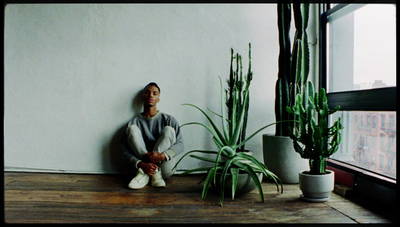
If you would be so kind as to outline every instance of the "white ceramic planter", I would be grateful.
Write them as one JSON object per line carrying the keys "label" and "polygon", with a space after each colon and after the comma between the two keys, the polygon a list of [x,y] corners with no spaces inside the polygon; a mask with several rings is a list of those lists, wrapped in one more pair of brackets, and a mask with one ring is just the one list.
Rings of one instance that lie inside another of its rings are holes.
{"label": "white ceramic planter", "polygon": [[[236,191],[235,192],[235,197],[238,197],[246,194],[256,189],[257,187],[253,180],[249,174],[243,172],[239,174]],[[226,177],[225,180],[225,195],[230,196],[232,195],[232,177],[230,173],[228,172]],[[258,173],[258,178],[260,183],[261,183],[263,178],[263,174],[262,173]],[[218,172],[217,175],[216,181],[220,183],[220,175]],[[245,151],[245,153],[252,156],[252,151]],[[226,161],[226,157],[221,157],[221,160]],[[219,190],[219,183],[217,183],[217,187]]]}
{"label": "white ceramic planter", "polygon": [[[243,174],[239,174],[236,191],[235,192],[235,197],[238,197],[247,194],[252,191],[256,189],[257,187],[250,175],[246,173],[241,173]],[[231,174],[227,174],[225,181],[225,195],[231,197],[232,193],[232,179]],[[259,172],[258,177],[260,183],[261,183],[263,178],[263,174]],[[217,182],[221,181],[220,180],[220,174],[217,174],[217,179],[216,177]],[[218,191],[220,190],[219,188],[219,184],[218,182],[217,185]]]}
{"label": "white ceramic planter", "polygon": [[334,172],[327,170],[327,174],[319,175],[311,175],[304,172],[299,172],[299,186],[302,192],[301,199],[312,202],[323,202],[327,201],[330,197],[330,195],[334,188]]}
{"label": "white ceramic planter", "polygon": [[263,134],[263,147],[264,163],[270,171],[271,171],[279,177],[283,183],[290,184],[295,184],[299,183],[299,172],[309,169],[308,159],[302,159],[300,155],[295,151],[293,147],[293,141],[290,137],[282,136],[277,136],[270,134]]}

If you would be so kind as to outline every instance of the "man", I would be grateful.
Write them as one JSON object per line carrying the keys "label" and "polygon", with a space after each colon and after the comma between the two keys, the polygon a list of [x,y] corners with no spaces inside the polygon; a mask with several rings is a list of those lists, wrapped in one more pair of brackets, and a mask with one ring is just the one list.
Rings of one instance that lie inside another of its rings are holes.
{"label": "man", "polygon": [[129,121],[120,142],[122,146],[124,158],[128,161],[135,171],[136,175],[127,186],[132,189],[138,189],[142,188],[148,184],[151,177],[151,185],[154,187],[165,187],[166,185],[164,180],[174,174],[175,170],[172,170],[176,163],[175,156],[182,152],[184,148],[183,143],[183,139],[179,128],[179,124],[173,116],[163,113],[157,110],[157,104],[160,100],[160,87],[155,83],[151,81],[144,89],[143,95],[144,111],[140,114]]}

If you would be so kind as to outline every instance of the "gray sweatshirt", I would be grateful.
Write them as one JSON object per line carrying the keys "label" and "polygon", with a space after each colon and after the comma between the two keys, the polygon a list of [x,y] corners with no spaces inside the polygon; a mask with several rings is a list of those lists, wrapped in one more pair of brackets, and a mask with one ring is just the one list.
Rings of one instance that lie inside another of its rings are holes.
{"label": "gray sweatshirt", "polygon": [[[165,151],[168,157],[168,160],[181,153],[184,149],[183,138],[177,120],[173,116],[163,113],[159,111],[155,116],[151,118],[147,118],[140,114],[128,122],[126,129],[129,127],[133,124],[137,125],[141,132],[148,152],[153,151],[155,144],[159,138],[162,131],[165,126],[170,126],[174,128],[176,133],[176,143],[171,146],[169,150]],[[123,134],[120,141],[124,157],[128,162],[137,164],[140,159],[137,157],[135,157],[127,141],[126,130],[124,130]]]}

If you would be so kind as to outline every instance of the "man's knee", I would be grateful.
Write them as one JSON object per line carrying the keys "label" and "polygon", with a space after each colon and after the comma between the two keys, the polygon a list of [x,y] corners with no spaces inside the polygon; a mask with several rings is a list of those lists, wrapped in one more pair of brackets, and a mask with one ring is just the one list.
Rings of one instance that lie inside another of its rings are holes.
{"label": "man's knee", "polygon": [[165,137],[170,138],[176,138],[176,133],[174,128],[170,126],[165,126],[162,131],[162,133]]}
{"label": "man's knee", "polygon": [[126,129],[126,134],[129,136],[127,137],[132,137],[141,136],[141,132],[137,125],[133,124],[131,125]]}

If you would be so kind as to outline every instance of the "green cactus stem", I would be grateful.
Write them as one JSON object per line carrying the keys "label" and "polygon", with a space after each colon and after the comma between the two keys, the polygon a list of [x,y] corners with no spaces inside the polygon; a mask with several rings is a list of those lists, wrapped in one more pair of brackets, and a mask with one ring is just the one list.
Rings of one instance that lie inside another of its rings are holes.
{"label": "green cactus stem", "polygon": [[299,153],[302,158],[309,159],[310,171],[311,174],[324,174],[326,170],[326,159],[337,151],[340,143],[341,143],[341,135],[340,130],[343,129],[340,118],[330,127],[328,127],[328,116],[339,110],[340,106],[338,106],[331,111],[328,107],[327,99],[325,89],[321,88],[319,93],[314,91],[312,83],[308,81],[308,99],[304,101],[301,94],[296,94],[296,101],[294,106],[290,108],[289,106],[286,108],[289,113],[298,117],[298,127],[292,133],[292,128],[289,127],[290,137],[293,141],[295,151]]}
{"label": "green cactus stem", "polygon": [[[276,83],[275,92],[276,99],[275,102],[275,115],[277,121],[292,120],[297,120],[295,116],[290,115],[286,110],[286,106],[293,106],[295,102],[296,94],[303,94],[303,101],[307,95],[305,88],[307,82],[309,71],[310,57],[308,43],[308,38],[306,30],[308,25],[309,15],[309,4],[293,3],[293,12],[296,32],[295,33],[292,52],[289,34],[290,33],[291,13],[291,4],[280,4],[277,5],[278,13],[279,45],[280,46],[279,57],[278,63],[279,63],[278,79]],[[275,133],[276,136],[289,136],[288,128],[297,128],[297,125],[293,122],[287,121],[277,125]]]}

